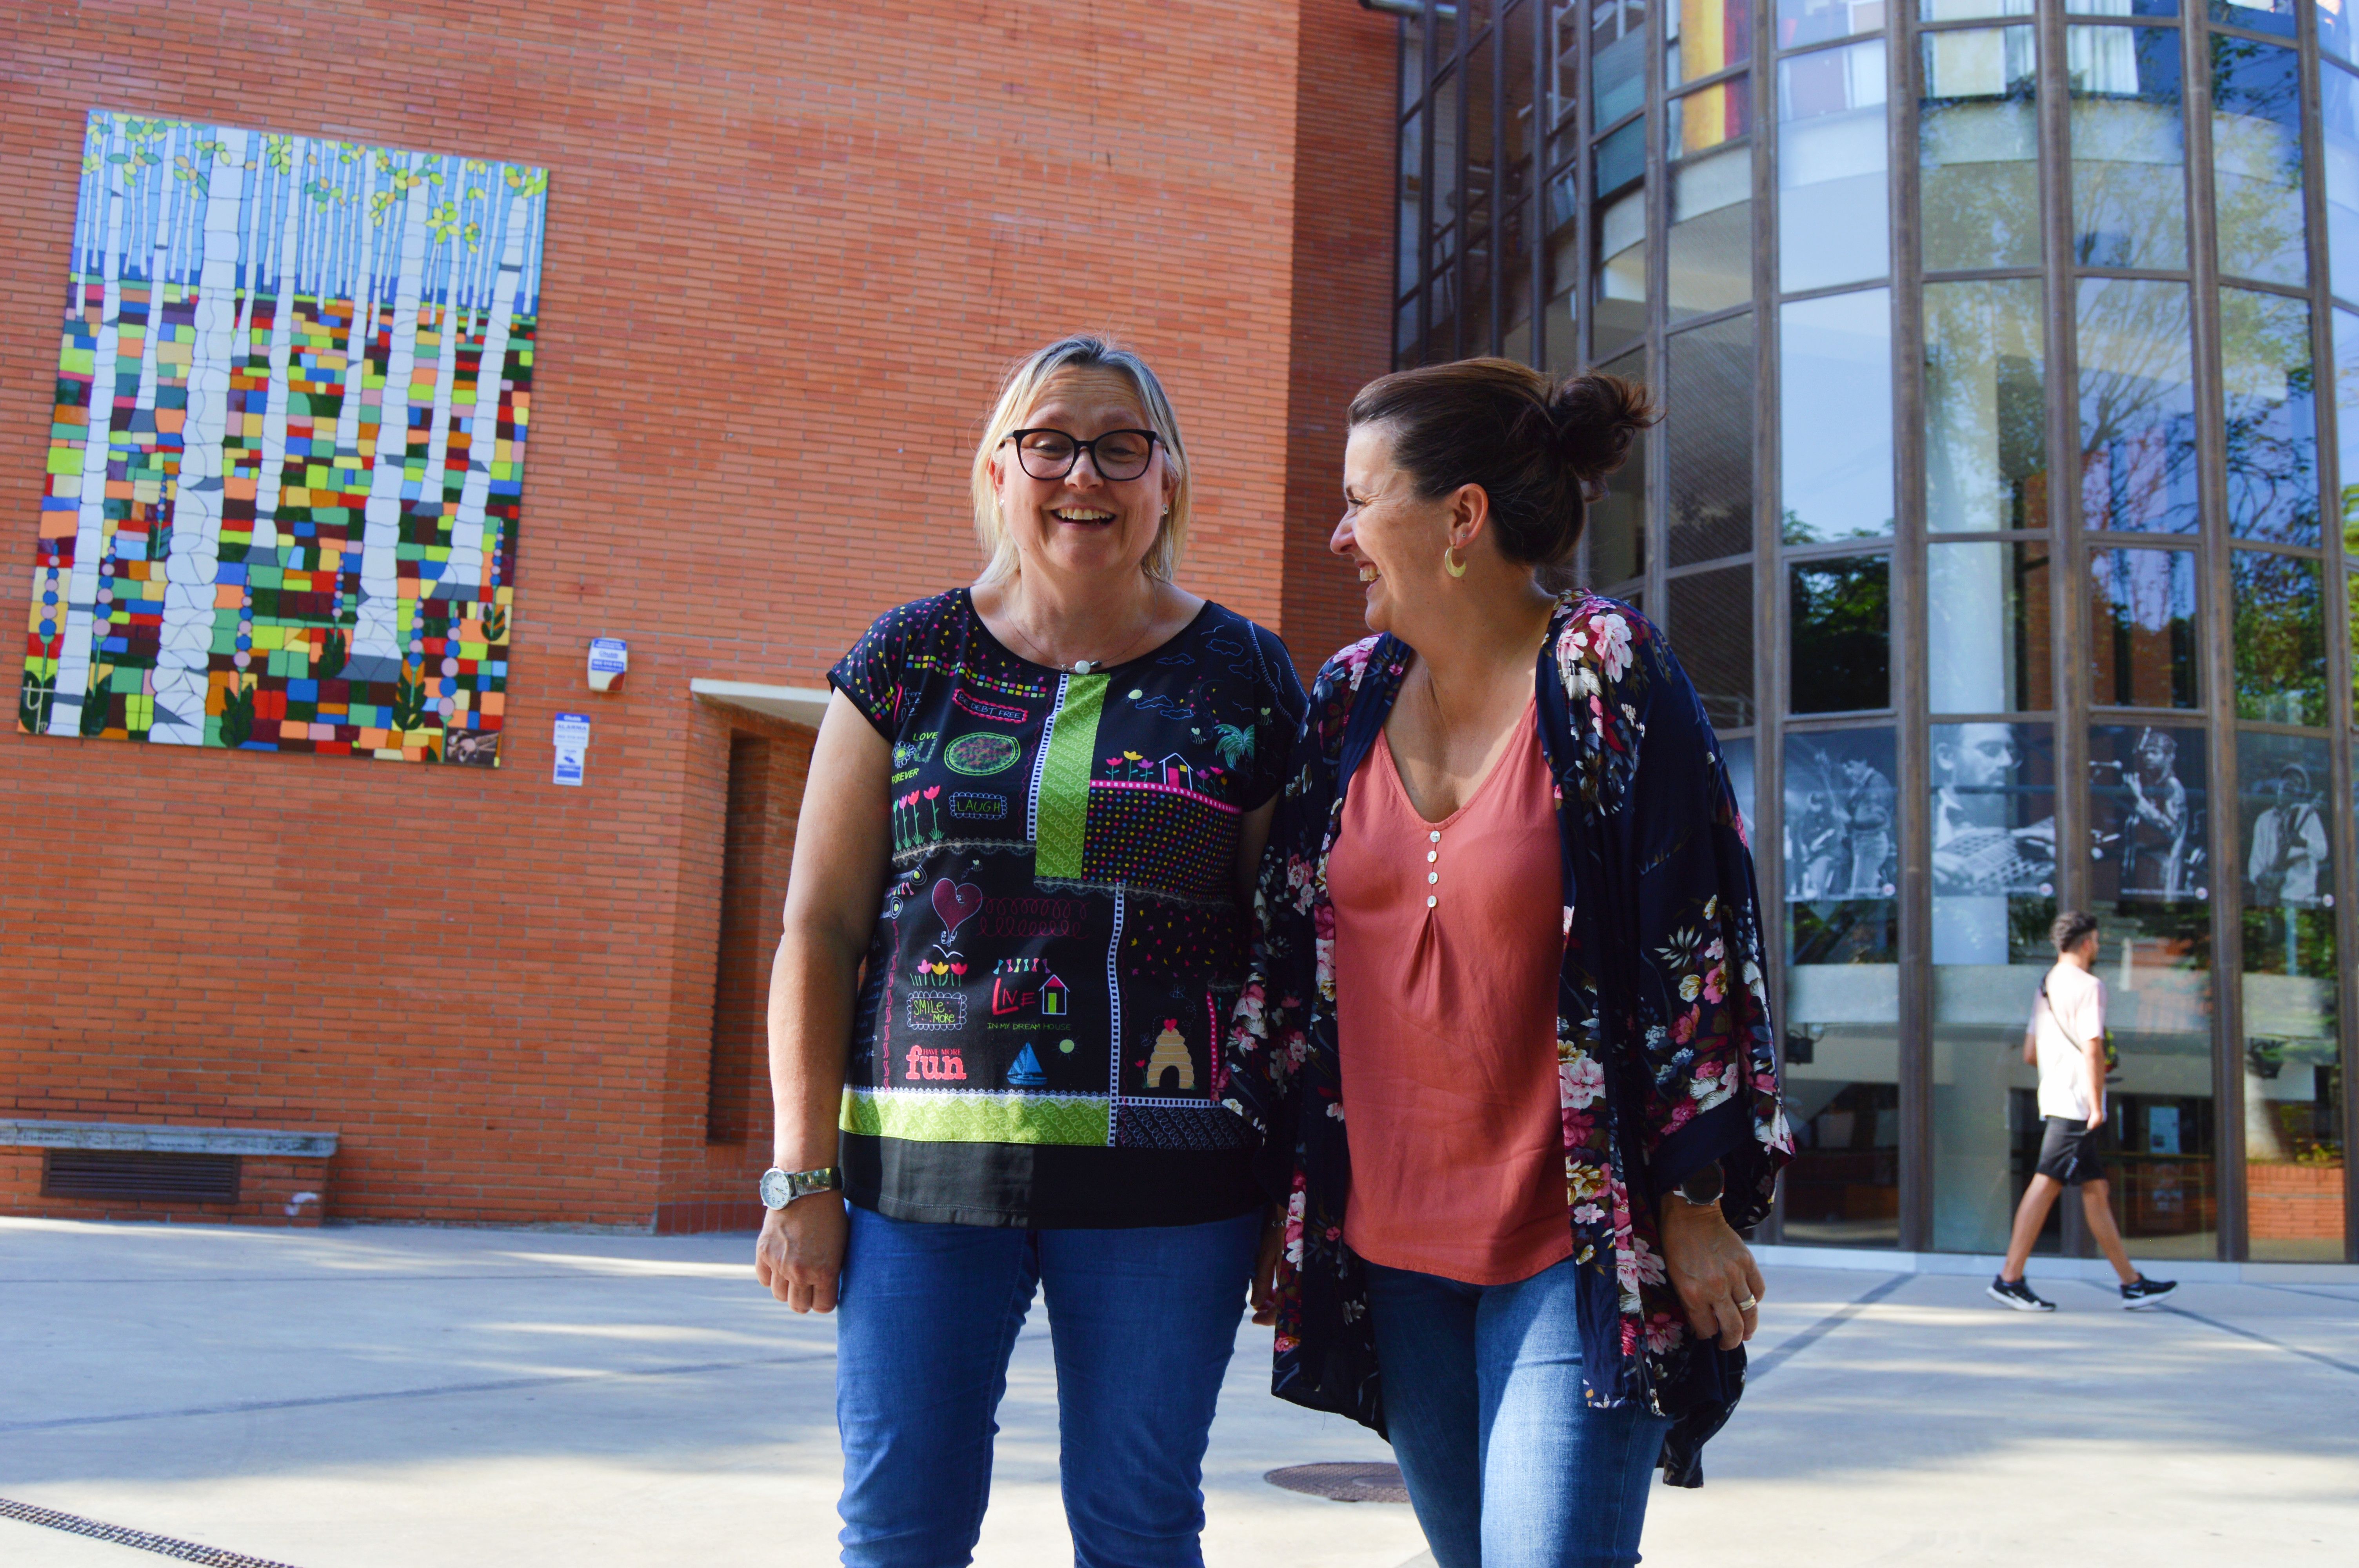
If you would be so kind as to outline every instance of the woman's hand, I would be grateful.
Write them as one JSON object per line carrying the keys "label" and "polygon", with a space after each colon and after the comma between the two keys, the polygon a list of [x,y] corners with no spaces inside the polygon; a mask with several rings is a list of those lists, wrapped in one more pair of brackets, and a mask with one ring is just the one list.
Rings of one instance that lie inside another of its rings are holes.
{"label": "woman's hand", "polygon": [[1274,1206],[1266,1216],[1250,1291],[1253,1324],[1263,1325],[1275,1325],[1277,1315],[1277,1271],[1282,1259],[1286,1234],[1285,1211]]}
{"label": "woman's hand", "polygon": [[831,1313],[837,1304],[839,1281],[848,1227],[843,1202],[838,1194],[814,1194],[766,1213],[756,1243],[756,1271],[758,1281],[796,1312]]}
{"label": "woman's hand", "polygon": [[1723,1348],[1734,1348],[1754,1336],[1758,1325],[1758,1302],[1767,1293],[1765,1281],[1747,1247],[1727,1223],[1718,1204],[1697,1206],[1670,1193],[1660,1203],[1660,1232],[1668,1273],[1699,1339],[1716,1339]]}

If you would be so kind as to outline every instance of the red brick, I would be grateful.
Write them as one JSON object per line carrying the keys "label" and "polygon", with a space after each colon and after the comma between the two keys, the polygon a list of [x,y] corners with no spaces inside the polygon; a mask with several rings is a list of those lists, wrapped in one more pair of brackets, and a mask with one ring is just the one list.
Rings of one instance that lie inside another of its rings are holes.
{"label": "red brick", "polygon": [[[931,0],[822,6],[417,0],[408,5],[54,0],[0,12],[0,474],[16,475],[15,567],[0,569],[0,625],[23,625],[84,116],[92,106],[547,164],[550,204],[509,697],[513,753],[499,773],[0,735],[0,1102],[14,1115],[338,1130],[332,1215],[348,1218],[736,1225],[767,1147],[766,1085],[745,1033],[766,976],[808,736],[726,716],[688,697],[696,676],[811,686],[876,612],[973,575],[963,481],[975,429],[1008,358],[1072,327],[1111,327],[1147,351],[1173,389],[1197,467],[1198,527],[1184,581],[1286,633],[1307,665],[1354,633],[1356,591],[1322,546],[1333,513],[1342,403],[1386,354],[1393,25],[1343,0],[1103,0],[1090,11]],[[718,951],[732,729],[777,738],[755,892],[770,914]],[[752,1078],[742,1142],[705,1141],[718,974],[727,1071]],[[548,727],[560,709],[592,716],[586,788],[549,784]],[[581,671],[590,635],[631,640],[627,690],[593,696]],[[0,1210],[38,1208],[18,1181],[0,1188]]]}

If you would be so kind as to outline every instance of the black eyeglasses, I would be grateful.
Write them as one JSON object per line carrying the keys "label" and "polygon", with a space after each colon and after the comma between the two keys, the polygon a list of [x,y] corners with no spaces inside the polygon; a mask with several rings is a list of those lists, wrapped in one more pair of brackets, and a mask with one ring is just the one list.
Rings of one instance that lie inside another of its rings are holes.
{"label": "black eyeglasses", "polygon": [[1088,452],[1100,477],[1112,481],[1135,480],[1146,471],[1160,438],[1151,429],[1120,429],[1105,432],[1088,441],[1052,427],[1012,430],[1006,439],[1015,441],[1020,464],[1029,476],[1039,481],[1060,481],[1074,470],[1082,454]]}

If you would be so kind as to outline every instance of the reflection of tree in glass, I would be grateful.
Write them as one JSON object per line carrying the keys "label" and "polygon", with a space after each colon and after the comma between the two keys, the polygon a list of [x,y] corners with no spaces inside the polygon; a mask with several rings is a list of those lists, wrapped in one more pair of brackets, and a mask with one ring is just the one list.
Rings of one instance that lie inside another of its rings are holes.
{"label": "reflection of tree in glass", "polygon": [[2084,278],[2078,291],[2079,389],[2084,525],[2091,528],[2192,534],[2199,529],[2188,293],[2184,285],[2132,280]]}
{"label": "reflection of tree in glass", "polygon": [[2298,55],[2292,49],[2216,32],[2212,37],[2214,196],[2220,263],[2223,273],[2299,286],[2306,280],[2300,140],[2300,99]]}
{"label": "reflection of tree in glass", "polygon": [[1792,707],[1798,711],[1822,712],[1889,708],[1889,569],[1886,557],[1870,556],[1817,559],[1793,565],[1789,576]]}
{"label": "reflection of tree in glass", "polygon": [[2280,543],[2314,546],[2320,542],[2319,492],[2316,468],[2315,373],[2311,357],[2310,312],[2304,301],[2231,287],[2221,291],[2228,516],[2232,534]]}
{"label": "reflection of tree in glass", "polygon": [[2040,252],[2036,114],[2037,85],[2032,27],[2017,27],[1938,32],[1924,38],[1924,92],[1919,103],[1924,263],[1930,269],[2038,265]]}
{"label": "reflection of tree in glass", "polygon": [[2327,723],[2323,609],[2319,565],[2313,560],[2256,551],[2235,551],[2231,559],[2233,649],[2235,657],[2238,717],[2247,719],[2318,726]]}
{"label": "reflection of tree in glass", "polygon": [[2038,281],[2025,279],[1926,285],[1925,324],[1928,526],[1935,532],[2043,527],[2047,524],[2044,384],[2045,347]]}
{"label": "reflection of tree in glass", "polygon": [[2176,29],[2074,26],[2066,32],[2071,106],[2075,261],[2090,266],[2177,268],[2187,265],[2186,192],[2179,40]]}
{"label": "reflection of tree in glass", "polygon": [[2198,703],[2196,673],[2194,557],[2190,552],[2156,549],[2120,549],[2092,552],[2093,700],[2110,706],[2193,708]]}

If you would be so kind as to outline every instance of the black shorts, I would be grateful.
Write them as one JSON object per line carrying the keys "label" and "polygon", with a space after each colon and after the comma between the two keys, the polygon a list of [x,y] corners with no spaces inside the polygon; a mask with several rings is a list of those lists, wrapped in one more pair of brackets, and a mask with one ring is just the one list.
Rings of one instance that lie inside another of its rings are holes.
{"label": "black shorts", "polygon": [[2089,1181],[2104,1179],[2099,1148],[2102,1127],[2091,1130],[2082,1119],[2048,1117],[2036,1171],[2065,1185],[2076,1185]]}

